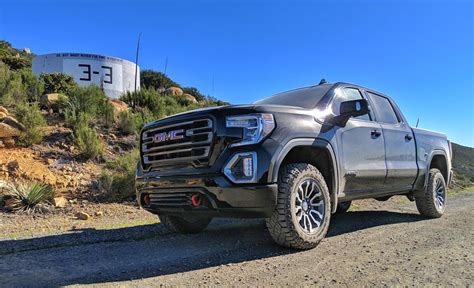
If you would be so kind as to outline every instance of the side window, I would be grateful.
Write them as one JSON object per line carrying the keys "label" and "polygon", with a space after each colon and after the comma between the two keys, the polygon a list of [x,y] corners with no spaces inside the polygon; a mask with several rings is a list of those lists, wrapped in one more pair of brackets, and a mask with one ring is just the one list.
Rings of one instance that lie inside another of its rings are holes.
{"label": "side window", "polygon": [[[358,99],[363,99],[363,98],[359,90],[354,88],[342,88],[344,89],[340,89],[336,96],[336,97],[333,102],[332,107],[333,112],[337,115],[339,115],[340,111],[340,104],[345,101],[357,100]],[[354,118],[364,120],[370,121],[371,120],[369,114],[365,114]]]}
{"label": "side window", "polygon": [[387,98],[368,92],[367,93],[375,107],[375,114],[378,122],[388,123],[391,124],[395,124],[400,122],[390,102]]}

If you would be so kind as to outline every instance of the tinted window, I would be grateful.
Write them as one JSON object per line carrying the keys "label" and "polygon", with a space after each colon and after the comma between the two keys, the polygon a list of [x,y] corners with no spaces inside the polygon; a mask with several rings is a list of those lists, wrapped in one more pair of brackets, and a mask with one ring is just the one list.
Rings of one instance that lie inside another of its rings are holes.
{"label": "tinted window", "polygon": [[[333,102],[332,109],[336,116],[340,114],[340,105],[342,102],[360,99],[364,99],[363,98],[359,90],[354,88],[344,88],[338,90],[337,95]],[[371,121],[370,120],[370,115],[366,114],[354,118],[358,119],[367,120]]]}
{"label": "tinted window", "polygon": [[375,105],[375,114],[378,122],[388,123],[393,124],[395,124],[399,122],[398,118],[390,102],[387,98],[368,92],[369,97],[372,101],[373,105]]}
{"label": "tinted window", "polygon": [[255,102],[254,104],[265,105],[265,104],[276,105],[280,105],[300,107],[306,109],[310,109],[314,108],[317,104],[329,90],[333,86],[326,84],[321,85],[293,90],[285,92],[280,93],[275,95]]}

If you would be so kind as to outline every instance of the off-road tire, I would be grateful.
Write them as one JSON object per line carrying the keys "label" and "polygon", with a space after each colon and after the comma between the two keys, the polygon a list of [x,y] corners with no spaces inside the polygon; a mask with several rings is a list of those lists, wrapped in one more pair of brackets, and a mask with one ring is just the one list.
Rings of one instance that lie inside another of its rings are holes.
{"label": "off-road tire", "polygon": [[430,169],[428,178],[428,182],[427,186],[424,191],[415,197],[416,205],[419,212],[422,216],[433,218],[438,218],[442,216],[444,212],[446,205],[446,194],[444,200],[444,204],[441,209],[437,209],[435,202],[436,192],[435,190],[437,181],[441,181],[444,186],[445,192],[447,194],[447,188],[445,180],[441,172],[437,169]]}
{"label": "off-road tire", "polygon": [[186,219],[182,217],[171,215],[160,215],[159,217],[161,222],[165,225],[166,228],[173,232],[183,234],[198,233],[205,229],[211,221],[213,219],[209,217],[194,219]]}
{"label": "off-road tire", "polygon": [[346,202],[342,202],[338,203],[336,211],[336,213],[340,214],[344,213],[348,211],[351,205],[352,201],[344,201]]}
{"label": "off-road tire", "polygon": [[[266,219],[266,224],[271,236],[277,244],[286,247],[300,249],[310,249],[315,247],[325,236],[327,232],[331,215],[331,208],[329,191],[325,181],[322,175],[317,168],[309,164],[303,163],[287,164],[280,170],[278,184],[278,194],[277,205],[273,213],[270,218]],[[321,198],[324,202],[324,215],[321,225],[314,234],[305,233],[292,215],[291,201],[295,198],[296,191],[301,183],[307,179],[311,179],[315,180],[322,195]]]}

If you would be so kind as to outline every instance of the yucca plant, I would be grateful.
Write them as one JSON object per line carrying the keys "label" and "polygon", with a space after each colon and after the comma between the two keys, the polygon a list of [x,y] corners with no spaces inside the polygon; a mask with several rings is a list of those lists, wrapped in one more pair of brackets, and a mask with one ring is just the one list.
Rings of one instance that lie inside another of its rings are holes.
{"label": "yucca plant", "polygon": [[0,181],[0,197],[2,200],[5,209],[9,211],[28,211],[26,212],[34,211],[37,204],[50,202],[53,198],[54,194],[53,188],[49,185],[42,183],[35,182],[31,183],[9,183],[4,181]]}

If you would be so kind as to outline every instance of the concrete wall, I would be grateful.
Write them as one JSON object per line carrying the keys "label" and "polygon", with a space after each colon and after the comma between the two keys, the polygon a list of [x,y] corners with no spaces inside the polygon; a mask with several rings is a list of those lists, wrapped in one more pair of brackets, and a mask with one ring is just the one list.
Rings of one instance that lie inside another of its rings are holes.
{"label": "concrete wall", "polygon": [[[87,86],[93,84],[103,87],[105,94],[111,98],[119,98],[121,94],[127,91],[134,91],[135,85],[135,64],[129,61],[117,58],[106,56],[92,54],[74,53],[54,53],[35,56],[33,60],[32,67],[33,73],[37,74],[46,73],[61,72],[72,76],[79,86]],[[137,91],[140,86],[140,71],[138,67],[137,86]]]}

